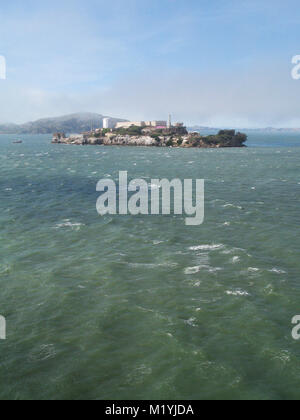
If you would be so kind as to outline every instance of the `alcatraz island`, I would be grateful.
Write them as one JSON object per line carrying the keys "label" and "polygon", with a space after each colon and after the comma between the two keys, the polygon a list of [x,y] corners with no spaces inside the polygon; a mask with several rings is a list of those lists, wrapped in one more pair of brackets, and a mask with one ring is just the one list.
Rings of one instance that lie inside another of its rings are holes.
{"label": "alcatraz island", "polygon": [[155,121],[113,122],[108,118],[104,118],[102,124],[103,128],[92,129],[79,135],[75,134],[68,136],[61,132],[53,135],[52,143],[57,144],[77,145],[128,146],[153,146],[157,147],[210,148],[244,147],[247,140],[247,135],[233,130],[221,130],[217,135],[212,135],[204,136],[197,132],[189,132],[183,123],[172,124],[170,116],[168,121]]}

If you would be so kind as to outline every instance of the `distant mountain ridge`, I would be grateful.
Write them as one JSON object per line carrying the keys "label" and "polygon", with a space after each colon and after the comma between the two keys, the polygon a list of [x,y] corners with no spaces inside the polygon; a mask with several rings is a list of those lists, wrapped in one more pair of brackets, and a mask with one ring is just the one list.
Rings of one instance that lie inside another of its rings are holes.
{"label": "distant mountain ridge", "polygon": [[[267,127],[265,128],[242,128],[236,129],[239,131],[267,133],[296,133],[300,132],[300,128],[281,128]],[[190,131],[217,131],[221,130],[221,128],[201,126],[195,125],[197,126],[192,126],[188,127],[189,132]]]}
{"label": "distant mountain ridge", "polygon": [[[0,134],[52,134],[56,132],[63,132],[71,134],[76,134],[91,130],[91,128],[103,128],[103,118],[107,118],[105,115],[93,113],[75,113],[73,114],[51,118],[45,118],[19,125],[15,124],[0,124]],[[127,120],[109,117],[114,123],[121,122],[126,122]]]}
{"label": "distant mountain ridge", "polygon": [[[52,134],[58,132],[63,132],[67,134],[78,134],[89,131],[92,129],[103,128],[103,118],[110,117],[113,123],[122,122],[126,122],[129,120],[105,116],[105,115],[94,113],[89,113],[77,113],[51,118],[45,118],[23,124],[0,124],[0,134]],[[239,129],[240,131],[270,133],[276,133],[287,132],[296,133],[300,132],[300,128],[276,128],[268,127],[266,128],[249,128]],[[219,131],[221,128],[206,127],[198,125],[188,127],[188,131]]]}

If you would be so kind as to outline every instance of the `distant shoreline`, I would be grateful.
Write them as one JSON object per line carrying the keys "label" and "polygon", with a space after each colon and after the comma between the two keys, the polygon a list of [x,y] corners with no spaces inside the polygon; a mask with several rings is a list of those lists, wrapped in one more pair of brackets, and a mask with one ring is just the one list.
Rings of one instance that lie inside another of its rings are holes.
{"label": "distant shoreline", "polygon": [[[27,134],[33,135],[46,134],[52,135],[54,132],[77,133],[86,132],[93,129],[99,129],[103,127],[103,119],[108,118],[112,124],[116,124],[119,122],[128,122],[128,120],[114,117],[107,117],[101,114],[84,112],[86,113],[78,113],[51,118],[44,118],[22,124],[6,123],[0,123],[0,134],[14,135]],[[300,133],[300,128],[295,127],[291,128],[284,128],[264,127],[262,128],[235,128],[236,131],[260,133]],[[186,128],[190,132],[196,131],[205,132],[218,132],[222,128],[214,127],[209,127],[198,124],[190,125]]]}

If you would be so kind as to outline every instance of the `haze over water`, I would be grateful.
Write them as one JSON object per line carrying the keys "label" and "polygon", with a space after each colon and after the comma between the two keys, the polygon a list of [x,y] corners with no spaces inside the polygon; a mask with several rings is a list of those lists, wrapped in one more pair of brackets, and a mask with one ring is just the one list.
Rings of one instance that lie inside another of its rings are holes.
{"label": "haze over water", "polygon": [[[0,279],[1,283],[0,312],[7,320],[7,341],[0,341],[0,399],[11,399],[299,399],[300,343],[291,338],[291,318],[299,312],[299,267],[300,134],[251,134],[246,149],[185,149],[58,146],[50,144],[51,136],[22,136],[23,144],[12,144],[14,136],[0,136],[0,215],[1,237]],[[204,225],[197,227],[185,227],[184,216],[98,216],[96,209],[96,183],[102,178],[117,179],[121,170],[127,170],[130,178],[143,178],[150,182],[154,178],[204,178],[206,182],[205,206],[206,212]]]}

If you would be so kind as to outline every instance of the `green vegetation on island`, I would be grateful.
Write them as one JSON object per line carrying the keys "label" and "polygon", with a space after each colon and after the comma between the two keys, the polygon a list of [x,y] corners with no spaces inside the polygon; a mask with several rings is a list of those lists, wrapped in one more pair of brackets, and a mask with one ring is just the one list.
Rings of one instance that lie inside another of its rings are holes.
{"label": "green vegetation on island", "polygon": [[205,145],[212,147],[243,147],[247,140],[247,135],[233,130],[220,130],[219,133],[215,135],[203,136],[195,134],[191,139],[193,147],[202,147]]}
{"label": "green vegetation on island", "polygon": [[182,125],[166,128],[146,127],[132,126],[126,128],[108,129],[108,128],[91,131],[78,135],[73,135],[66,137],[64,133],[56,133],[53,137],[53,143],[57,143],[83,145],[107,145],[130,146],[176,147],[189,148],[214,148],[237,147],[244,147],[247,140],[247,135],[233,130],[222,130],[216,135],[203,136],[197,132],[189,133],[186,128]]}

